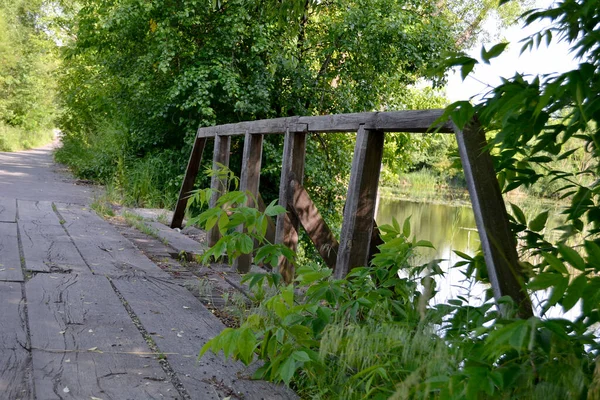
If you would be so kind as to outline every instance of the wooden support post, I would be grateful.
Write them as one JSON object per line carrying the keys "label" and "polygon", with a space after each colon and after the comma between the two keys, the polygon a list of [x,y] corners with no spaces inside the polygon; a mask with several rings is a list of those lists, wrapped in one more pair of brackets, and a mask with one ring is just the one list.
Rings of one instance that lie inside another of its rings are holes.
{"label": "wooden support post", "polygon": [[[215,135],[212,170],[216,171],[221,168],[220,164],[226,167],[229,167],[231,137],[227,136]],[[216,206],[218,198],[227,191],[228,180],[215,174],[211,179],[211,189],[213,189],[209,204],[211,208]],[[208,232],[208,243],[209,247],[214,246],[221,237],[218,226],[216,225]]]}
{"label": "wooden support post", "polygon": [[187,200],[191,191],[192,191],[202,158],[205,145],[207,138],[200,138],[196,137],[188,163],[185,176],[181,187],[178,200],[171,224],[171,228],[181,228],[187,204]]}
{"label": "wooden support post", "polygon": [[[280,244],[284,244],[292,250],[296,252],[298,241],[298,231],[299,222],[290,204],[293,203],[291,183],[293,179],[302,184],[304,175],[305,156],[306,148],[306,132],[300,132],[294,133],[288,130],[285,135],[282,165],[282,169],[280,181],[279,204],[286,209],[286,213],[278,215],[276,228],[275,243]],[[295,275],[294,266],[281,256],[279,263],[279,270],[285,282],[289,283],[293,281]]]}
{"label": "wooden support post", "polygon": [[384,137],[384,131],[365,130],[362,124],[358,130],[346,203],[340,239],[340,243],[334,276],[339,279],[344,278],[352,268],[367,265],[374,218],[375,205],[383,151]]}
{"label": "wooden support post", "polygon": [[527,318],[533,315],[531,301],[526,291],[522,274],[518,262],[518,256],[514,239],[509,227],[509,220],[496,176],[491,157],[486,147],[485,134],[478,121],[474,120],[462,131],[455,127],[456,137],[465,175],[490,281],[496,300],[507,295],[513,299],[518,308],[519,317]]}
{"label": "wooden support post", "polygon": [[295,216],[305,230],[321,256],[327,265],[334,270],[335,267],[339,245],[337,240],[312,201],[309,195],[301,184],[295,179],[291,181],[292,197],[293,199],[290,205],[293,211]]}
{"label": "wooden support post", "polygon": [[[258,194],[262,153],[263,135],[259,134],[251,134],[247,132],[245,136],[241,175],[240,180],[240,191],[248,191],[256,198]],[[252,254],[247,254],[239,257],[234,264],[234,268],[241,273],[246,273],[250,271],[252,258]],[[250,198],[247,204],[248,207],[255,207],[254,201]]]}

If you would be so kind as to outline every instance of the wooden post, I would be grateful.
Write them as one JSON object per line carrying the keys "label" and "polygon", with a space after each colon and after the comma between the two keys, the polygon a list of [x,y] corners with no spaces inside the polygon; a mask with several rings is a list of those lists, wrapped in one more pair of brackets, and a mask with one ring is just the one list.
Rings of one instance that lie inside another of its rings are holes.
{"label": "wooden post", "polygon": [[[256,198],[258,195],[261,163],[263,139],[263,135],[259,134],[251,134],[247,132],[245,136],[241,175],[240,180],[240,191],[248,191]],[[234,268],[241,273],[246,273],[250,271],[252,258],[252,254],[247,254],[239,257],[234,264]],[[247,204],[248,207],[255,207],[254,201],[250,198]]]}
{"label": "wooden post", "polygon": [[334,276],[339,279],[344,278],[353,267],[366,266],[368,262],[369,248],[372,234],[376,199],[384,142],[384,131],[365,130],[362,124],[358,130],[346,203],[340,239],[340,243]]}
{"label": "wooden post", "polygon": [[[275,243],[280,244],[284,244],[295,252],[297,250],[299,221],[294,213],[291,204],[293,204],[293,189],[290,182],[294,179],[302,185],[304,174],[305,157],[306,147],[306,132],[301,132],[295,133],[288,130],[285,135],[282,165],[282,169],[280,181],[279,204],[286,209],[286,213],[278,215],[276,228]],[[293,281],[295,275],[294,266],[281,256],[279,263],[279,270],[285,281],[289,283]]]}
{"label": "wooden post", "polygon": [[206,141],[206,138],[200,138],[196,137],[188,163],[185,176],[181,187],[178,200],[171,224],[171,228],[181,228],[187,204],[187,199],[194,186],[195,181],[201,161]]}
{"label": "wooden post", "polygon": [[490,281],[496,300],[507,295],[513,299],[518,308],[519,317],[528,318],[533,315],[531,301],[526,291],[522,274],[518,264],[518,258],[515,241],[509,227],[509,220],[496,176],[491,157],[486,147],[485,134],[478,121],[474,120],[462,131],[455,127],[455,132],[465,175]]}
{"label": "wooden post", "polygon": [[[221,168],[220,164],[226,167],[229,167],[231,137],[227,136],[215,135],[212,170],[215,172]],[[211,177],[211,189],[213,189],[209,204],[211,208],[216,206],[218,198],[227,191],[228,180],[225,178],[221,178],[216,174]],[[208,244],[210,248],[215,245],[221,236],[217,224],[208,232]]]}

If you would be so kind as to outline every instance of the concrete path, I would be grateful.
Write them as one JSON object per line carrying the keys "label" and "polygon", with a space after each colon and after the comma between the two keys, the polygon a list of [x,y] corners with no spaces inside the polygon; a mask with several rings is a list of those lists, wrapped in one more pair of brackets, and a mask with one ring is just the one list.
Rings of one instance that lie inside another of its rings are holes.
{"label": "concrete path", "polygon": [[197,353],[204,343],[224,328],[220,321],[172,277],[155,265],[113,227],[89,209],[89,204],[99,189],[79,184],[52,162],[52,147],[42,149],[16,153],[0,153],[0,337],[0,399],[96,399],[282,399],[295,398],[294,394],[282,387],[247,379],[249,372],[239,363],[226,361],[221,357],[207,355],[197,362]]}

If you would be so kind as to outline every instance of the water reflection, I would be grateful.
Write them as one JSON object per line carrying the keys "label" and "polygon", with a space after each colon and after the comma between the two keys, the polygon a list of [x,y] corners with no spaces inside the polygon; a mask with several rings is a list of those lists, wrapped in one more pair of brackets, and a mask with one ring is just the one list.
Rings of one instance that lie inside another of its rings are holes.
{"label": "water reflection", "polygon": [[[452,252],[457,250],[472,256],[479,248],[480,244],[473,213],[471,207],[414,202],[392,198],[380,198],[376,219],[378,225],[390,224],[394,216],[401,225],[406,218],[410,217],[411,225],[411,239],[413,235],[417,240],[428,240],[435,246],[435,250],[423,248],[419,252],[419,257],[414,261],[419,264],[425,263],[434,259],[444,259],[439,265],[446,275],[436,279],[436,288],[438,292],[434,298],[433,303],[443,303],[450,299],[460,296],[468,299],[471,305],[481,304],[484,300],[484,293],[487,286],[480,283],[466,280],[460,268],[450,267],[462,259]],[[552,210],[546,228],[549,237],[556,236],[560,233],[553,228],[563,223],[559,218],[559,209],[555,206]],[[567,313],[563,313],[561,306],[554,306],[546,314],[547,316],[574,319],[580,314],[579,304]],[[540,315],[542,307],[549,295],[548,292],[536,292],[532,297],[536,313]],[[544,209],[550,208],[538,203],[533,202],[527,206],[526,214],[530,217],[536,215]]]}
{"label": "water reflection", "polygon": [[436,279],[438,293],[434,299],[435,303],[444,302],[449,299],[461,296],[469,298],[475,303],[481,302],[485,287],[465,280],[460,269],[449,268],[462,259],[452,252],[456,250],[473,256],[479,247],[479,238],[473,213],[471,207],[446,205],[440,204],[420,203],[390,198],[380,198],[376,220],[378,225],[391,224],[393,216],[401,225],[405,219],[410,217],[411,225],[411,235],[420,240],[429,240],[436,249],[421,249],[416,263],[424,263],[434,259],[443,259],[440,265],[445,274],[444,278]]}

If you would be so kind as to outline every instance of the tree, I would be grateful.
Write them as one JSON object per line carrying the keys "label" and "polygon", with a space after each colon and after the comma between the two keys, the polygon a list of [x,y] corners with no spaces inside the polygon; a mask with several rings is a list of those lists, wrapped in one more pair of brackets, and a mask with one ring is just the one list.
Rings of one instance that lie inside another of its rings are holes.
{"label": "tree", "polygon": [[56,111],[54,100],[54,88],[52,76],[57,65],[52,43],[43,31],[40,19],[42,3],[34,0],[21,0],[14,2],[4,1],[0,3],[0,58],[0,129],[17,133],[19,143],[0,143],[0,147],[21,146],[25,140],[35,144],[36,136],[40,136],[52,126]]}

